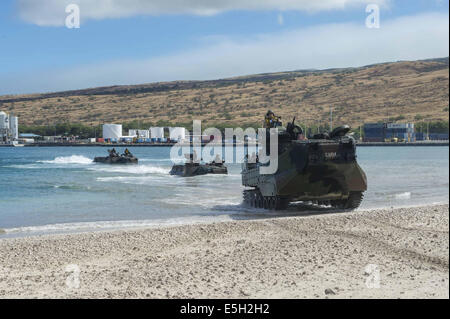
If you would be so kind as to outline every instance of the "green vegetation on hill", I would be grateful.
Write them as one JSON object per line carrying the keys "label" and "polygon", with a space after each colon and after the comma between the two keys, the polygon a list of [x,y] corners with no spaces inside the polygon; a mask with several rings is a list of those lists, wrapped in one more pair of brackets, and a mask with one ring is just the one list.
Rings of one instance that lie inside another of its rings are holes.
{"label": "green vegetation on hill", "polygon": [[416,133],[417,132],[427,132],[427,128],[428,129],[430,133],[449,133],[449,121],[432,121],[430,122],[420,122],[415,124]]}

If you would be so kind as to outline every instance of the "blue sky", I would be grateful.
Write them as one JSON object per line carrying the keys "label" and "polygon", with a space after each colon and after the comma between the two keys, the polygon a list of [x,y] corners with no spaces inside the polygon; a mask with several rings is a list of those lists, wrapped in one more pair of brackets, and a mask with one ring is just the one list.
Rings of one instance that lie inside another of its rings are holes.
{"label": "blue sky", "polygon": [[[96,0],[1,0],[0,5],[0,94],[13,94],[54,91],[120,84],[134,84],[159,81],[209,79],[257,73],[313,68],[356,66],[380,62],[448,56],[448,0],[296,0],[221,0]],[[78,3],[81,11],[81,28],[68,30],[63,23],[67,15],[64,10],[67,3]],[[367,14],[365,8],[368,3],[377,3],[380,7],[380,29],[369,29],[364,25]]]}

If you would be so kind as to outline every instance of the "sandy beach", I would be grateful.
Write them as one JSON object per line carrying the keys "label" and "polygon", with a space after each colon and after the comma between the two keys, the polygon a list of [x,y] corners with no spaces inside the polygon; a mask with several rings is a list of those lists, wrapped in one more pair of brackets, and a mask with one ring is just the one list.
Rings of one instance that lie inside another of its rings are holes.
{"label": "sandy beach", "polygon": [[0,298],[449,298],[449,212],[448,205],[352,212],[300,212],[292,216],[159,228],[63,235],[50,235],[12,239],[8,238],[0,239]]}

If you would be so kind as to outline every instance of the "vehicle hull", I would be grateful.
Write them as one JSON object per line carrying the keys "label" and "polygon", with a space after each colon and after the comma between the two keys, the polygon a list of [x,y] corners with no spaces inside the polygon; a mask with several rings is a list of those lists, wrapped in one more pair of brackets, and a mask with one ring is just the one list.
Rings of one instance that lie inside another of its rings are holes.
{"label": "vehicle hull", "polygon": [[279,199],[286,203],[297,201],[312,201],[321,204],[330,204],[334,206],[349,206],[346,208],[356,208],[362,200],[362,195],[367,189],[367,177],[356,161],[356,150],[353,139],[344,138],[337,140],[323,140],[291,141],[281,146],[278,158],[278,170],[273,174],[260,174],[260,164],[244,164],[242,174],[242,185],[253,189],[247,191],[248,195],[244,194],[244,199],[251,202],[258,198],[272,198]]}
{"label": "vehicle hull", "polygon": [[200,175],[213,174],[227,174],[228,172],[226,166],[220,165],[220,166],[212,164],[205,164],[189,163],[179,165],[174,165],[170,171],[170,175],[175,175],[185,177],[196,176]]}
{"label": "vehicle hull", "polygon": [[111,164],[136,164],[138,163],[138,159],[135,157],[118,156],[114,157],[108,157],[110,156],[106,157],[96,157],[94,158],[94,162],[98,163]]}

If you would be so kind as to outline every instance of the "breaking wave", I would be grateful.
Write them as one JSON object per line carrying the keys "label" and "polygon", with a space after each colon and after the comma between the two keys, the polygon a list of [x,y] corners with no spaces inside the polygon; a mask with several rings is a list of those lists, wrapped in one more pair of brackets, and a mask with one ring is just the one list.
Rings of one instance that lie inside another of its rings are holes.
{"label": "breaking wave", "polygon": [[90,159],[84,156],[80,155],[73,155],[71,156],[57,157],[53,160],[49,160],[37,161],[41,163],[52,164],[89,164],[93,163],[92,159]]}

